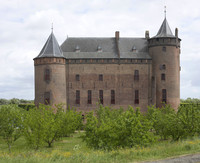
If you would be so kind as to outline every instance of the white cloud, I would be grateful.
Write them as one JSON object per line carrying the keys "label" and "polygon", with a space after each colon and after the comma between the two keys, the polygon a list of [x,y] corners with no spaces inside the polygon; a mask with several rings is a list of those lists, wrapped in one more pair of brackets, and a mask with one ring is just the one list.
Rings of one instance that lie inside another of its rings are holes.
{"label": "white cloud", "polygon": [[15,97],[29,99],[34,99],[34,91],[33,72],[34,68],[32,59],[38,55],[51,31],[51,23],[54,22],[54,32],[58,41],[60,44],[66,39],[67,35],[79,37],[83,36],[108,37],[113,37],[116,30],[119,30],[121,37],[144,37],[145,30],[150,30],[150,36],[154,36],[157,32],[164,18],[164,5],[167,5],[167,18],[173,33],[176,26],[179,28],[179,35],[182,39],[181,48],[181,64],[182,68],[181,75],[181,98],[193,97],[200,98],[200,86],[198,83],[200,76],[198,69],[198,65],[200,60],[200,48],[199,44],[200,36],[200,13],[198,0],[169,0],[165,1],[155,0],[100,0],[60,0],[56,1],[52,0],[17,0],[10,0],[8,1],[0,1],[0,50],[0,75],[0,98],[11,98]]}

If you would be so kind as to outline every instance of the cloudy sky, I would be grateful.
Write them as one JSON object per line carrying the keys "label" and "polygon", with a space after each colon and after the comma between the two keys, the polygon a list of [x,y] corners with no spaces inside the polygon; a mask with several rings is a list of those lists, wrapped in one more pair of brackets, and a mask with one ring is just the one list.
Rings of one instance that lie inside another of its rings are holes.
{"label": "cloudy sky", "polygon": [[177,26],[179,30],[179,36],[182,40],[181,45],[181,98],[185,98],[189,97],[196,98],[200,98],[200,73],[199,69],[200,59],[200,15],[199,0],[0,0],[0,88],[0,98],[4,98],[9,99],[13,98],[34,99],[34,71],[33,58],[37,56],[42,48],[48,37],[51,32],[51,25],[53,21],[54,33],[60,45],[68,37],[114,37],[115,31],[120,30],[120,37],[144,37],[145,30],[149,30],[152,38],[158,31],[164,18],[164,6],[167,5],[167,19],[173,33]]}

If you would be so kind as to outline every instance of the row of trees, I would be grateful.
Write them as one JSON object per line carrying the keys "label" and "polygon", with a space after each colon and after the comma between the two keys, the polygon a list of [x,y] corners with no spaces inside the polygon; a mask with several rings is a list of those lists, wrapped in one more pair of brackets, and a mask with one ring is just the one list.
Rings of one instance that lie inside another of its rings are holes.
{"label": "row of trees", "polygon": [[87,115],[87,122],[85,126],[85,134],[84,139],[88,146],[97,149],[104,149],[109,150],[119,148],[138,146],[146,146],[153,143],[157,141],[169,139],[173,141],[190,137],[200,134],[200,110],[199,106],[192,105],[182,106],[179,108],[178,112],[175,112],[174,109],[167,105],[165,107],[159,108],[152,106],[148,108],[148,112],[145,114],[141,114],[139,108],[134,109],[130,106],[125,112],[123,109],[117,110],[112,109],[108,107],[104,107],[100,106],[100,110],[99,108],[94,115],[92,112]]}
{"label": "row of trees", "polygon": [[149,107],[147,113],[143,114],[141,113],[139,108],[134,109],[130,106],[127,110],[119,109],[114,109],[100,105],[96,111],[87,113],[84,126],[82,122],[82,114],[71,109],[63,110],[63,105],[58,105],[54,108],[45,105],[41,105],[33,108],[28,111],[17,107],[17,105],[2,105],[0,108],[0,134],[6,142],[10,151],[12,145],[20,136],[24,136],[26,143],[35,149],[37,149],[45,144],[51,147],[53,143],[63,137],[68,136],[77,129],[84,128],[85,134],[82,138],[90,148],[112,150],[112,149],[139,146],[147,146],[157,141],[169,139],[173,141],[195,136],[200,134],[200,105],[181,105],[177,113],[174,109],[167,105],[161,108],[157,108],[153,106]]}
{"label": "row of trees", "polygon": [[39,107],[31,109],[27,111],[18,107],[15,105],[4,105],[0,107],[0,134],[6,142],[9,148],[9,151],[11,151],[11,146],[20,136],[24,136],[25,140],[26,140],[27,144],[36,149],[46,144],[50,147],[52,146],[53,142],[63,137],[68,136],[76,130],[82,127],[82,117],[81,113],[79,113],[71,109],[64,111],[62,105],[59,105],[54,108],[44,105],[39,105]]}
{"label": "row of trees", "polygon": [[28,104],[33,103],[33,100],[29,100],[21,99],[14,98],[10,99],[9,100],[7,99],[0,99],[0,105],[16,104],[18,105],[19,104]]}

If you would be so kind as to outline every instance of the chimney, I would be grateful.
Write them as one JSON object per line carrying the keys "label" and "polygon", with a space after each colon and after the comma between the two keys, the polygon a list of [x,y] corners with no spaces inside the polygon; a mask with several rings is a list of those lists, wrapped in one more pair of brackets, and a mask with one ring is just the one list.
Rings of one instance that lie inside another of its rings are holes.
{"label": "chimney", "polygon": [[119,38],[119,31],[116,31],[115,34],[115,38],[118,42]]}
{"label": "chimney", "polygon": [[145,31],[145,38],[148,39],[149,39],[149,31],[147,31],[149,30]]}
{"label": "chimney", "polygon": [[175,31],[175,35],[178,39],[178,28],[176,28]]}

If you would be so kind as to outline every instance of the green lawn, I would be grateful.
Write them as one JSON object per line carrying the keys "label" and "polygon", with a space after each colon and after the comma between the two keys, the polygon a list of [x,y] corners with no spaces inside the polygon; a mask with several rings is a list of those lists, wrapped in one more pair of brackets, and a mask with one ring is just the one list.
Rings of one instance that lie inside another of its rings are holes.
{"label": "green lawn", "polygon": [[80,136],[85,133],[81,132],[82,133],[75,133],[72,137],[68,137],[61,140],[55,143],[52,148],[44,147],[37,151],[34,150],[27,147],[26,143],[23,137],[16,141],[12,148],[12,152],[9,154],[7,146],[0,136],[0,162],[3,163],[11,162],[16,163],[22,163],[53,162],[63,162],[81,163],[79,162],[86,163],[97,163],[116,162],[120,163],[125,162],[135,162],[151,160],[156,160],[179,155],[182,155],[200,152],[200,139],[198,138],[176,142],[165,141],[158,144],[155,144],[150,147],[142,148],[138,147],[130,149],[120,149],[112,151],[107,152],[109,151],[94,150],[87,148],[85,143],[81,140]]}

